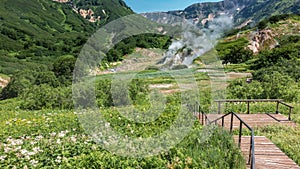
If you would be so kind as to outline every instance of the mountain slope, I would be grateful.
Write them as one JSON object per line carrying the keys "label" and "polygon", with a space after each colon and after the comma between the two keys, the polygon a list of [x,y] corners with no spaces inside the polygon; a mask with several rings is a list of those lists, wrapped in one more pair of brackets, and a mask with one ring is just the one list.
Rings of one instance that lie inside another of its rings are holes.
{"label": "mountain slope", "polygon": [[[31,63],[43,63],[47,64],[59,56],[67,54],[76,55],[80,52],[81,48],[89,37],[98,28],[99,23],[92,23],[82,17],[72,6],[73,2],[61,3],[55,2],[51,0],[0,0],[0,73],[6,74],[10,74],[19,69],[22,69],[28,67],[33,68]],[[100,23],[101,25],[119,17],[133,13],[122,0],[99,0],[89,1],[79,0],[76,2],[98,2],[91,5],[89,4],[81,4],[80,8],[92,8],[96,11],[102,9],[108,12],[105,21]],[[116,11],[112,10],[116,7]]]}
{"label": "mountain slope", "polygon": [[239,25],[245,22],[249,23],[249,21],[257,22],[265,18],[267,18],[273,15],[283,14],[290,13],[296,13],[294,14],[300,13],[300,0],[225,0],[218,2],[210,2],[200,3],[194,4],[188,7],[183,10],[175,11],[171,11],[167,13],[187,18],[186,19],[192,20],[197,23],[204,25],[213,18],[225,14],[233,17],[236,25]]}

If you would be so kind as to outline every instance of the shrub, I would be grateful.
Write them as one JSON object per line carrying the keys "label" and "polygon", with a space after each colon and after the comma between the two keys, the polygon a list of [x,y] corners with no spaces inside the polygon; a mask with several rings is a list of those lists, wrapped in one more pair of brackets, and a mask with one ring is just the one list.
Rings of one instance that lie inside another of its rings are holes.
{"label": "shrub", "polygon": [[56,76],[62,84],[69,85],[71,84],[73,76],[73,72],[75,67],[76,59],[74,56],[70,55],[60,56],[54,63],[53,66],[53,72],[54,72]]}
{"label": "shrub", "polygon": [[71,88],[69,87],[61,87],[53,88],[53,87],[46,84],[44,84],[37,86],[38,85],[34,85],[31,87],[26,89],[24,93],[21,97],[22,101],[21,106],[19,106],[23,109],[35,110],[46,109],[69,109],[73,108],[72,95]]}

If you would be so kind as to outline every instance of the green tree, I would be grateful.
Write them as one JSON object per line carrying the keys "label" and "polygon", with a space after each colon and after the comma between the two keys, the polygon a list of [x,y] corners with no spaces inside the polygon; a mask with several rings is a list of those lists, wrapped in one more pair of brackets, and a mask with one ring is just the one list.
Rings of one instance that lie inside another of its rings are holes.
{"label": "green tree", "polygon": [[231,82],[227,89],[228,94],[230,98],[237,99],[261,99],[264,97],[263,94],[264,90],[262,85],[260,82],[256,81],[252,81],[251,83],[247,83],[246,80],[247,79],[241,78],[243,79],[238,79]]}
{"label": "green tree", "polygon": [[297,99],[297,95],[299,92],[299,87],[295,81],[290,77],[288,75],[284,75],[276,71],[270,74],[265,74],[262,79],[263,80],[262,83],[264,90],[264,98],[275,99],[279,99],[277,98],[283,99],[287,101],[296,101]]}
{"label": "green tree", "polygon": [[56,76],[62,84],[69,85],[71,84],[73,77],[73,72],[75,67],[76,59],[74,56],[70,55],[60,56],[54,63],[53,66],[53,72],[54,72]]}
{"label": "green tree", "polygon": [[55,87],[59,86],[59,82],[54,73],[55,72],[50,71],[47,71],[43,72],[35,72],[34,74],[35,78],[34,85],[48,84],[49,86],[54,87]]}
{"label": "green tree", "polygon": [[25,89],[29,87],[34,83],[35,79],[34,74],[33,76],[33,71],[27,70],[16,73],[11,79],[11,80],[7,86],[2,90],[1,97],[3,99],[5,99],[17,97],[24,92]]}
{"label": "green tree", "polygon": [[234,64],[242,63],[252,58],[253,56],[253,52],[241,46],[231,46],[233,47],[229,48],[225,54],[220,56],[220,57],[223,61],[223,64],[231,63]]}

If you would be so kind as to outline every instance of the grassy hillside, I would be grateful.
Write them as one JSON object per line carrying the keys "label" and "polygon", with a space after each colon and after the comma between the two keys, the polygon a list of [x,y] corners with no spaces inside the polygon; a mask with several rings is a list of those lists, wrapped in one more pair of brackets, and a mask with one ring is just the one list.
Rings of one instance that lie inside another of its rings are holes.
{"label": "grassy hillside", "polygon": [[0,28],[0,40],[1,64],[0,71],[5,74],[9,74],[14,73],[13,69],[17,70],[29,67],[35,63],[47,63],[58,56],[66,54],[77,54],[89,35],[95,30],[96,27],[86,21],[77,14],[73,12],[69,6],[53,2],[49,0],[27,0],[29,1],[15,0],[11,1],[7,0],[0,0],[0,17],[1,21]]}
{"label": "grassy hillside", "polygon": [[[232,71],[236,71],[241,70],[253,72],[253,81],[251,84],[247,84],[244,79],[241,79],[233,82],[229,87],[229,97],[236,98],[250,98],[266,98],[274,99],[277,98],[285,99],[286,101],[299,103],[300,99],[299,90],[299,78],[300,41],[299,31],[300,19],[299,15],[278,15],[262,21],[253,29],[242,31],[235,35],[226,38],[218,44],[217,49],[221,59],[226,63],[226,68]],[[250,49],[254,46],[253,44],[255,44],[257,50],[254,54]],[[245,91],[253,91],[250,93]]]}
{"label": "grassy hillside", "polygon": [[[26,68],[35,68],[45,64],[49,65],[56,57],[69,54],[76,56],[80,51],[83,45],[89,37],[97,28],[100,23],[91,23],[72,10],[71,6],[67,4],[54,2],[50,0],[30,0],[26,1],[18,0],[1,0],[0,3],[0,56],[1,62],[0,69],[0,73],[9,75],[14,73],[18,70],[23,70]],[[81,8],[93,8],[98,14],[102,9],[106,11],[106,16],[101,20],[100,24],[104,24],[119,17],[133,13],[126,5],[123,1],[100,0],[96,1],[76,1]]]}
{"label": "grassy hillside", "polygon": [[236,21],[240,23],[247,20],[251,19],[256,22],[257,22],[275,15],[288,14],[288,13],[295,14],[299,14],[300,12],[300,5],[299,0],[257,0],[257,2],[252,4],[252,5],[247,6],[235,16]]}

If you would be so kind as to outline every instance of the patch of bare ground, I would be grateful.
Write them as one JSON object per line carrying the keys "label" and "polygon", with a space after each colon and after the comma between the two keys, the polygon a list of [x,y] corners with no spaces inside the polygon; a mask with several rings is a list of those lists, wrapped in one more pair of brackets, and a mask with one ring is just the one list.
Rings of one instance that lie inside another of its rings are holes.
{"label": "patch of bare ground", "polygon": [[234,80],[234,79],[247,77],[251,78],[252,76],[252,74],[250,73],[242,73],[232,72],[228,72],[227,74],[226,72],[226,76],[227,80]]}
{"label": "patch of bare ground", "polygon": [[147,67],[157,65],[157,61],[158,63],[163,57],[163,53],[161,49],[152,49],[136,48],[135,52],[132,54],[125,56],[125,59],[117,66],[107,70],[101,70],[97,69],[96,72],[92,72],[95,73],[97,75],[108,74],[118,72],[138,71],[141,71],[146,69]]}
{"label": "patch of bare ground", "polygon": [[0,78],[0,88],[3,88],[7,86],[9,82],[9,79],[5,79],[1,77]]}

